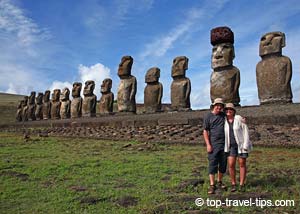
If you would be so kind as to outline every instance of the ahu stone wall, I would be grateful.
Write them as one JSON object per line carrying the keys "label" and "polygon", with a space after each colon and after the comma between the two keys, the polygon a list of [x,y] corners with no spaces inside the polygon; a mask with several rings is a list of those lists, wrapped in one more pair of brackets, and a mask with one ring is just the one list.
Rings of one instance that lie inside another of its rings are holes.
{"label": "ahu stone wall", "polygon": [[[199,111],[177,112],[167,112],[148,114],[118,114],[89,118],[81,118],[60,120],[36,121],[32,121],[0,126],[1,131],[7,131],[42,137],[51,136],[77,138],[90,138],[108,140],[117,140],[151,142],[159,143],[184,144],[195,144],[204,145],[202,133],[202,128],[203,116],[210,110],[197,110]],[[250,131],[250,138],[254,145],[275,146],[300,147],[300,104],[287,104],[283,105],[270,105],[242,107],[237,108],[237,113],[245,117]]]}

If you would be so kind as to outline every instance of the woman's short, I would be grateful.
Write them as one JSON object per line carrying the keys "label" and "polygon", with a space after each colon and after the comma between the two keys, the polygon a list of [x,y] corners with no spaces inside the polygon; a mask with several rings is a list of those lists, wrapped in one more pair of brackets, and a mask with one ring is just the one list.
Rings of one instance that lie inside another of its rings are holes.
{"label": "woman's short", "polygon": [[248,158],[248,153],[238,153],[238,148],[236,147],[230,147],[230,151],[228,152],[228,156],[243,158]]}

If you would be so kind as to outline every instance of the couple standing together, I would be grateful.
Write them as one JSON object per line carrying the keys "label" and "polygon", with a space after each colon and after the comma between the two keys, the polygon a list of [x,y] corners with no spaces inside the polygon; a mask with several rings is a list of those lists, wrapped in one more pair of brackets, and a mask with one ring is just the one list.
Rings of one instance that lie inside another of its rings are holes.
{"label": "couple standing together", "polygon": [[209,186],[208,194],[214,194],[216,190],[215,175],[217,173],[217,186],[225,191],[228,188],[222,182],[223,175],[226,171],[228,160],[230,178],[231,180],[231,192],[235,192],[237,189],[235,164],[236,165],[237,158],[240,166],[240,191],[245,191],[245,182],[247,169],[246,166],[246,160],[250,151],[251,151],[252,147],[249,137],[248,127],[245,123],[245,120],[241,116],[236,114],[236,109],[232,103],[227,103],[226,106],[221,98],[217,98],[211,106],[211,112],[204,117],[203,124],[203,134],[207,149],[208,155],[210,188]]}

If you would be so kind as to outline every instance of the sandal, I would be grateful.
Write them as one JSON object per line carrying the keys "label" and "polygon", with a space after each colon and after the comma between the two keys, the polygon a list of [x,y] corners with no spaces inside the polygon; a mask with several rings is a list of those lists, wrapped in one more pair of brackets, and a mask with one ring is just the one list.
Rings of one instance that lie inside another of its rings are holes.
{"label": "sandal", "polygon": [[226,185],[221,182],[223,181],[218,181],[218,187],[223,190],[227,191],[227,189]]}
{"label": "sandal", "polygon": [[216,189],[216,186],[214,185],[210,185],[210,187],[208,191],[208,194],[214,194]]}
{"label": "sandal", "polygon": [[235,184],[234,183],[231,187],[231,192],[236,192],[237,190],[237,188]]}

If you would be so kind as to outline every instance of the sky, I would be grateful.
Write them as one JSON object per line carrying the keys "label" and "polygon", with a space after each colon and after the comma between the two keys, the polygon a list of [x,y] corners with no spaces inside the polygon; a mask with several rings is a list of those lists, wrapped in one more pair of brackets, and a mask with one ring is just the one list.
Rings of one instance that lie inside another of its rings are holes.
{"label": "sky", "polygon": [[210,104],[210,93],[211,57],[212,47],[210,43],[210,29],[220,26],[229,26],[234,33],[235,58],[233,64],[240,70],[241,80],[239,91],[242,106],[259,105],[256,81],[256,65],[261,59],[258,54],[260,37],[268,32],[277,31],[285,32],[286,38],[286,45],[283,49],[283,54],[291,59],[293,68],[293,74],[291,84],[295,103],[300,103],[300,5],[298,0],[242,0],[108,0],[0,0],[0,92],[28,95],[31,91],[42,92],[51,89],[68,87],[71,91],[73,81],[79,81],[83,83],[88,80],[96,81],[95,93],[100,100],[100,86],[104,78],[110,78],[114,81],[112,90],[116,97],[118,85],[120,80],[117,74],[118,65],[123,55],[131,55],[134,59],[132,73],[137,79],[138,84],[136,97],[137,103],[143,103],[145,83],[145,73],[152,67],[159,67],[161,71],[160,81],[164,87],[162,103],[170,103],[171,68],[173,59],[178,56],[187,56],[189,60],[189,68],[186,72],[186,76],[191,80],[191,104],[193,109],[207,109]]}

